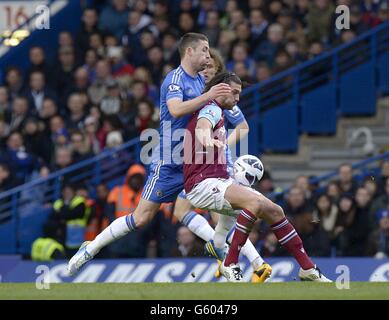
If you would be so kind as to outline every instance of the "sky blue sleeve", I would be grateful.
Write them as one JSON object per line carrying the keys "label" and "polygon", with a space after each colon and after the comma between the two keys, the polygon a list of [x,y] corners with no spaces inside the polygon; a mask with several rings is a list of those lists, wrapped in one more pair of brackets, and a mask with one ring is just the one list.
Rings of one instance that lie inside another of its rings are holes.
{"label": "sky blue sleeve", "polygon": [[167,86],[166,100],[167,101],[173,98],[180,98],[182,101],[183,99],[183,90],[184,92],[183,84],[181,80],[181,76],[178,80],[178,78],[174,76],[170,76],[168,80]]}
{"label": "sky blue sleeve", "polygon": [[213,129],[220,120],[222,116],[222,112],[220,108],[217,106],[213,104],[210,104],[200,110],[198,117],[198,119],[202,118],[206,118],[207,119],[211,122],[212,126]]}
{"label": "sky blue sleeve", "polygon": [[237,105],[236,105],[230,110],[226,110],[228,109],[223,110],[225,118],[233,127],[237,127],[236,126],[246,120],[243,113]]}

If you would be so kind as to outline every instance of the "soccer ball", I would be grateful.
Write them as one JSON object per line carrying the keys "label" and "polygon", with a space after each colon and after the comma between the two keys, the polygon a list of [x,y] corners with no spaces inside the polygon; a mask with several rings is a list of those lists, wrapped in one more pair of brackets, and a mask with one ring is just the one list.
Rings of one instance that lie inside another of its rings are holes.
{"label": "soccer ball", "polygon": [[233,166],[234,178],[239,184],[250,187],[254,185],[262,178],[264,171],[264,167],[261,161],[256,157],[252,155],[245,155],[240,157],[235,161]]}

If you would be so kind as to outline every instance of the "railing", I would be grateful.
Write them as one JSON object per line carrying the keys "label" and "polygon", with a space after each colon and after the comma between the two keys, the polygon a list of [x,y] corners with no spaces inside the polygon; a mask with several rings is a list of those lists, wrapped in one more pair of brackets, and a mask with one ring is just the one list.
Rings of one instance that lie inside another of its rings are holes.
{"label": "railing", "polygon": [[112,149],[104,151],[96,156],[55,172],[44,178],[39,178],[7,191],[0,194],[0,223],[9,221],[11,219],[18,220],[18,212],[22,212],[24,207],[31,205],[31,202],[42,204],[49,203],[59,198],[64,181],[74,184],[81,183],[92,190],[100,183],[108,183],[124,176],[129,166],[135,162],[139,162],[141,144],[137,138],[127,142],[122,145]]}
{"label": "railing", "polygon": [[341,115],[374,115],[376,105],[376,96],[385,88],[389,88],[389,22],[385,22],[349,43],[341,45],[310,60],[291,68],[245,90],[242,95],[240,105],[251,121],[250,140],[261,151],[286,152],[295,152],[298,147],[298,137],[300,133],[317,134],[335,134],[337,117]]}

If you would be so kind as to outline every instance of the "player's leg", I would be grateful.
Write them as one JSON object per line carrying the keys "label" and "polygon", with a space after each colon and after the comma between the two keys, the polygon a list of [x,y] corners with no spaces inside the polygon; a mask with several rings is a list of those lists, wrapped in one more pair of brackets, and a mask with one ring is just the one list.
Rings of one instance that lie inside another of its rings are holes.
{"label": "player's leg", "polygon": [[84,243],[77,252],[70,260],[68,266],[69,275],[75,274],[84,264],[90,260],[104,247],[116,240],[135,230],[144,226],[150,222],[159,210],[160,204],[141,198],[135,211],[131,214],[117,218],[99,234],[96,237],[93,241]]}
{"label": "player's leg", "polygon": [[134,212],[126,216],[120,217],[115,220],[105,229],[98,235],[96,237],[93,241],[89,243],[87,249],[88,253],[94,256],[104,247],[108,245],[114,241],[137,229],[141,228],[147,225],[154,217],[158,211],[161,203],[157,203],[141,198]]}
{"label": "player's leg", "polygon": [[244,191],[244,187],[236,185],[232,185],[225,191],[225,199],[235,208],[243,208],[237,220],[235,232],[228,255],[225,260],[224,266],[237,265],[240,249],[245,243],[252,228],[257,218],[262,218],[270,225],[272,230],[280,243],[290,254],[294,256],[296,260],[300,265],[303,272],[299,272],[306,280],[323,281],[328,281],[320,272],[307,254],[305,250],[301,239],[294,228],[285,216],[282,208],[260,194]]}
{"label": "player's leg", "polygon": [[[245,256],[249,261],[254,271],[250,282],[261,283],[268,279],[272,273],[272,269],[270,265],[264,261],[264,260],[258,252],[251,241],[248,238],[241,250],[241,254]],[[229,245],[232,241],[235,229],[236,228],[232,228],[228,234],[227,238],[227,242]]]}
{"label": "player's leg", "polygon": [[207,220],[201,215],[195,212],[194,209],[195,209],[191,204],[189,200],[187,200],[184,192],[181,192],[177,198],[175,205],[174,212],[174,216],[183,224],[187,227],[195,234],[206,242],[213,239],[214,234],[214,230],[209,224]]}

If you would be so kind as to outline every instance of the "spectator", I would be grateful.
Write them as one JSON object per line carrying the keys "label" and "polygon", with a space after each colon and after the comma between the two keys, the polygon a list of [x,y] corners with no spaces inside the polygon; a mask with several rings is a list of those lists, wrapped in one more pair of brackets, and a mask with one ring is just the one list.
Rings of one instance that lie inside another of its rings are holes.
{"label": "spectator", "polygon": [[106,50],[105,49],[102,35],[99,33],[92,33],[89,38],[89,48],[94,51],[95,51],[98,56],[101,57],[105,57]]}
{"label": "spectator", "polygon": [[377,212],[381,210],[389,210],[389,179],[387,179],[385,185],[385,193],[383,194],[373,201],[370,210],[370,224],[372,227],[375,223],[375,220]]}
{"label": "spectator", "polygon": [[15,97],[20,96],[23,90],[23,80],[21,72],[17,67],[9,67],[6,72],[5,77],[5,83],[8,89],[8,92],[11,100],[13,100]]}
{"label": "spectator", "polygon": [[267,63],[263,62],[261,63],[259,63],[256,67],[256,78],[257,82],[261,83],[262,82],[269,79],[270,78],[272,74],[271,69]]}
{"label": "spectator", "polygon": [[286,205],[284,209],[285,213],[285,215],[291,218],[292,219],[298,215],[303,213],[309,211],[308,206],[309,206],[306,200],[304,190],[298,187],[292,187],[287,194]]}
{"label": "spectator", "polygon": [[338,172],[339,178],[338,183],[340,190],[341,193],[347,193],[354,194],[356,191],[357,187],[357,183],[354,179],[352,173],[352,166],[349,164],[343,164],[338,167]]}
{"label": "spectator", "polygon": [[9,127],[10,132],[11,131],[21,131],[28,116],[29,116],[28,107],[28,102],[26,98],[21,96],[15,98],[12,104],[12,109],[5,113],[5,120]]}
{"label": "spectator", "polygon": [[96,79],[89,88],[88,93],[90,99],[92,103],[98,105],[107,92],[107,82],[112,79],[111,69],[108,61],[104,60],[99,60],[96,65]]}
{"label": "spectator", "polygon": [[31,72],[32,73],[36,71],[41,72],[44,74],[45,79],[47,79],[49,84],[53,78],[52,76],[51,69],[46,60],[45,54],[43,48],[36,46],[30,48],[29,55],[29,59],[31,64],[27,73],[27,79],[30,79]]}
{"label": "spectator", "polygon": [[309,47],[308,52],[308,59],[312,59],[318,56],[322,53],[324,52],[324,46],[322,42],[318,41],[313,41]]}
{"label": "spectator", "polygon": [[91,146],[93,154],[99,154],[103,147],[100,143],[100,142],[97,136],[98,127],[98,123],[97,119],[93,116],[89,116],[85,119],[84,126],[84,132],[86,143]]}
{"label": "spectator", "polygon": [[327,232],[331,238],[335,228],[335,224],[337,220],[338,212],[338,207],[333,203],[331,201],[330,197],[326,194],[322,194],[317,198],[315,205],[315,210],[313,213],[313,220],[318,222],[324,231]]}
{"label": "spectator", "polygon": [[71,92],[81,93],[85,93],[87,94],[90,83],[88,71],[84,67],[80,67],[75,70],[74,75],[74,84],[72,87]]}
{"label": "spectator", "polygon": [[96,78],[96,65],[99,59],[99,57],[96,51],[92,49],[90,49],[86,51],[85,56],[85,64],[81,67],[83,68],[87,71],[89,83],[93,83]]}
{"label": "spectator", "polygon": [[309,179],[309,177],[305,175],[300,175],[295,179],[294,186],[295,186],[303,190],[304,192],[305,199],[308,201],[312,201],[313,199],[314,192],[313,187],[310,182]]}
{"label": "spectator", "polygon": [[92,211],[90,216],[88,222],[85,238],[88,241],[92,241],[104,228],[108,226],[109,223],[105,213],[105,209],[107,205],[107,200],[109,193],[108,187],[105,184],[101,183],[96,186],[96,200],[92,204]]}
{"label": "spectator", "polygon": [[[0,193],[4,192],[15,187],[21,183],[21,181],[16,178],[11,171],[9,166],[7,164],[0,162]],[[2,199],[0,203],[8,203],[7,199]]]}
{"label": "spectator", "polygon": [[63,243],[65,237],[64,232],[64,228],[62,228],[54,221],[47,220],[43,227],[43,232],[42,237],[37,238],[31,245],[31,259],[34,261],[39,261],[50,262],[54,260],[59,260],[66,259],[66,255],[65,250]]}
{"label": "spectator", "polygon": [[330,256],[331,252],[331,248],[330,239],[328,233],[324,231],[319,223],[313,223],[313,216],[312,211],[306,211],[298,215],[294,220],[294,225],[302,240],[303,241],[305,250],[309,253],[310,256]]}
{"label": "spectator", "polygon": [[148,50],[147,53],[147,58],[148,62],[147,66],[150,71],[152,79],[152,81],[155,86],[159,86],[162,80],[161,76],[162,74],[162,67],[164,62],[163,57],[163,53],[162,49],[158,46],[154,46]]}
{"label": "spectator", "polygon": [[6,110],[10,110],[11,109],[11,105],[9,101],[9,99],[7,87],[4,86],[0,86],[0,120],[2,120],[4,119]]}
{"label": "spectator", "polygon": [[371,200],[372,201],[376,200],[379,195],[379,192],[378,185],[375,179],[371,176],[368,176],[364,178],[362,185],[369,193]]}
{"label": "spectator", "polygon": [[22,129],[23,134],[23,138],[26,149],[27,152],[34,155],[43,160],[44,164],[50,164],[51,160],[51,145],[48,134],[42,130],[37,119],[31,117],[26,120],[23,130]]}
{"label": "spectator", "polygon": [[[59,170],[63,169],[73,164],[73,161],[71,149],[67,147],[60,147],[55,150],[55,161],[51,171],[53,172]],[[68,174],[63,180],[67,181],[71,178]]]}
{"label": "spectator", "polygon": [[383,194],[385,192],[385,188],[386,182],[389,178],[389,160],[383,160],[380,166],[380,172],[377,179],[378,180],[379,188],[379,193]]}
{"label": "spectator", "polygon": [[279,49],[283,48],[284,38],[284,30],[280,24],[273,24],[268,27],[267,33],[267,40],[263,41],[256,49],[253,54],[253,58],[258,62],[265,62],[272,66],[274,61],[274,57],[276,53]]}
{"label": "spectator", "polygon": [[255,9],[250,12],[250,23],[251,27],[252,43],[252,51],[254,52],[257,45],[262,41],[266,39],[267,29],[269,24],[264,15],[262,10],[257,9]]}
{"label": "spectator", "polygon": [[50,134],[51,142],[54,148],[58,146],[65,146],[68,144],[69,140],[69,136],[68,131],[65,126],[65,122],[63,118],[58,115],[54,115],[50,120]]}
{"label": "spectator", "polygon": [[74,163],[76,163],[87,159],[93,156],[93,154],[91,151],[91,146],[85,138],[82,132],[78,131],[74,131],[71,135],[71,140],[72,156]]}
{"label": "spectator", "polygon": [[341,191],[339,185],[336,181],[330,181],[332,182],[328,183],[326,190],[326,194],[328,195],[331,200],[332,203],[336,203],[337,204],[341,195]]}
{"label": "spectator", "polygon": [[88,219],[89,212],[86,209],[86,199],[82,196],[77,195],[75,186],[68,184],[64,184],[61,194],[61,198],[55,201],[53,205],[53,211],[50,218],[52,221],[56,221],[60,226],[64,226],[65,230],[65,244],[67,256],[72,256],[77,251],[79,247],[85,240],[84,234]]}
{"label": "spectator", "polygon": [[333,235],[336,248],[336,252],[337,256],[341,256],[345,255],[348,245],[348,238],[347,240],[348,233],[348,229],[353,223],[355,218],[356,206],[355,202],[350,194],[343,194],[339,199],[338,207],[339,209],[334,231]]}
{"label": "spectator", "polygon": [[66,128],[70,130],[73,129],[82,129],[87,113],[86,114],[85,106],[79,93],[74,93],[70,95],[68,99],[68,103],[67,108],[68,106],[69,113],[66,120]]}
{"label": "spectator", "polygon": [[[123,185],[114,187],[108,195],[107,206],[105,211],[109,219],[110,223],[117,218],[127,215],[135,209],[140,199],[145,179],[145,170],[143,166],[136,164],[129,168]],[[141,257],[146,257],[146,245],[150,226],[136,233],[130,233],[109,246],[112,257],[118,258]]]}
{"label": "spectator", "polygon": [[148,99],[143,99],[139,101],[138,106],[138,112],[137,116],[135,120],[135,124],[138,130],[138,134],[140,135],[141,134],[143,130],[150,128],[157,128],[159,124],[158,116],[159,118],[158,112],[151,101]]}
{"label": "spectator", "polygon": [[181,35],[182,35],[189,32],[197,32],[194,18],[188,13],[184,13],[186,12],[179,14],[179,24],[178,28]]}
{"label": "spectator", "polygon": [[255,187],[255,189],[264,195],[267,196],[271,193],[274,192],[275,187],[274,189],[273,181],[269,172],[267,171],[265,171],[262,178]]}
{"label": "spectator", "polygon": [[232,60],[230,61],[226,64],[226,68],[231,71],[234,70],[234,67],[236,63],[240,62],[244,63],[245,66],[248,72],[250,77],[255,75],[255,64],[254,60],[249,57],[248,54],[248,46],[243,42],[235,45],[232,50]]}
{"label": "spectator", "polygon": [[118,82],[117,81],[112,79],[106,82],[107,94],[101,101],[100,105],[100,109],[103,115],[113,115],[118,114],[121,108],[122,100],[121,94]]}
{"label": "spectator", "polygon": [[107,56],[111,63],[112,73],[113,77],[118,81],[125,87],[128,87],[132,76],[135,70],[134,67],[125,60],[123,55],[123,51],[121,47],[109,47],[108,49]]}
{"label": "spectator", "polygon": [[58,50],[59,60],[59,64],[55,70],[55,76],[56,90],[58,97],[59,101],[67,101],[68,96],[71,92],[73,81],[73,76],[74,72],[77,68],[76,59],[74,49],[75,48],[67,46],[68,47],[62,47]]}
{"label": "spectator", "polygon": [[40,71],[34,71],[30,73],[29,86],[25,93],[25,95],[29,102],[29,108],[31,113],[35,115],[39,114],[43,106],[43,102],[45,98],[50,98],[55,99],[55,93],[47,87],[44,73]]}
{"label": "spectator", "polygon": [[84,56],[87,51],[89,47],[89,40],[90,36],[94,33],[99,33],[97,26],[98,18],[98,14],[94,8],[86,8],[83,13],[81,20],[81,28],[76,34],[75,38],[76,42],[80,49],[82,55]]}
{"label": "spectator", "polygon": [[333,13],[335,9],[332,3],[328,0],[314,0],[309,8],[308,13],[306,17],[307,18],[308,38],[311,41],[320,41],[326,43],[329,39],[329,34],[331,19]]}
{"label": "spectator", "polygon": [[98,25],[99,29],[105,32],[113,34],[117,39],[120,39],[124,32],[126,28],[129,9],[127,4],[127,0],[112,0],[112,4],[107,5],[102,11],[100,16]]}
{"label": "spectator", "polygon": [[177,247],[173,249],[171,255],[177,257],[199,257],[203,256],[204,249],[203,248],[203,244],[186,226],[181,226],[177,232]]}
{"label": "spectator", "polygon": [[[177,43],[178,39],[174,33],[167,33],[163,36],[162,40],[163,60],[174,65],[178,65],[179,63],[179,55],[177,47]],[[162,77],[164,77],[163,75],[162,73]]]}
{"label": "spectator", "polygon": [[389,210],[379,210],[376,215],[376,220],[378,223],[378,227],[370,236],[368,244],[367,255],[372,256],[379,259],[385,258],[389,256]]}
{"label": "spectator", "polygon": [[220,26],[219,25],[219,12],[215,10],[212,10],[207,13],[205,25],[201,28],[201,33],[205,34],[209,40],[209,44],[212,48],[217,46],[217,41],[218,41],[221,30]]}
{"label": "spectator", "polygon": [[10,134],[7,140],[7,145],[6,149],[2,153],[0,157],[0,162],[3,162],[7,164],[15,174],[16,178],[22,180],[20,181],[26,182],[33,172],[35,170],[40,170],[40,165],[37,158],[33,154],[26,152],[22,135],[18,132],[14,132]]}

